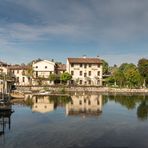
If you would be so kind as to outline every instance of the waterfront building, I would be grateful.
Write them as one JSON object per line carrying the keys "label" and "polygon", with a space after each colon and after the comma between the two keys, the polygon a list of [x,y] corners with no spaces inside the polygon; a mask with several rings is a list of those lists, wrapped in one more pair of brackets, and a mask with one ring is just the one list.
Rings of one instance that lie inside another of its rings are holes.
{"label": "waterfront building", "polygon": [[84,57],[82,58],[68,58],[67,60],[67,64],[66,66],[67,72],[71,74],[72,76],[72,83],[76,83],[80,85],[93,85],[102,86],[102,72],[103,70],[102,65],[102,61],[98,58],[90,58]]}
{"label": "waterfront building", "polygon": [[59,75],[65,72],[66,72],[66,64],[58,63],[56,63],[55,71],[57,75],[58,74]]}
{"label": "waterfront building", "polygon": [[73,116],[71,115],[84,116],[96,116],[100,115],[100,114],[102,111],[102,95],[85,95],[87,94],[82,95],[78,94],[77,96],[77,94],[72,96],[71,95],[72,101],[67,104],[66,105],[66,115]]}
{"label": "waterfront building", "polygon": [[24,65],[25,66],[16,65],[12,65],[8,67],[9,74],[12,75],[10,76],[15,78],[15,83],[13,84],[18,85],[24,86],[25,85],[30,85],[31,77],[27,75],[27,74],[29,67]]}
{"label": "waterfront building", "polygon": [[55,73],[55,62],[47,60],[43,60],[33,63],[32,67],[33,65],[33,71],[34,73],[33,74],[34,78],[39,78],[37,77],[45,78],[49,78],[49,75]]}

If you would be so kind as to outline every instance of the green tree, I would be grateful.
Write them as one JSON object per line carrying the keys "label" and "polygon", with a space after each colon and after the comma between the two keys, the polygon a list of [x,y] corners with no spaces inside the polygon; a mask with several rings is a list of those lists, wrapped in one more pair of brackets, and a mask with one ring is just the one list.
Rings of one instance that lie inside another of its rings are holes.
{"label": "green tree", "polygon": [[137,68],[134,66],[129,65],[129,66],[125,68],[124,73],[124,74],[126,81],[127,85],[131,88],[131,87],[140,86],[141,84],[142,79],[140,74]]}
{"label": "green tree", "polygon": [[60,79],[59,75],[55,74],[50,74],[49,76],[49,80],[51,81],[55,81],[53,82],[56,83],[60,81]]}
{"label": "green tree", "polygon": [[114,75],[114,80],[117,82],[115,83],[121,87],[124,86],[125,78],[124,73],[119,69],[118,69],[114,72],[113,77]]}
{"label": "green tree", "polygon": [[138,63],[138,69],[141,75],[144,79],[144,86],[147,86],[148,84],[148,59],[145,59],[143,58],[139,60]]}
{"label": "green tree", "polygon": [[109,67],[108,63],[104,60],[101,60],[103,64],[103,74],[107,74],[109,71]]}
{"label": "green tree", "polygon": [[65,72],[60,75],[60,79],[63,83],[67,83],[68,80],[69,82],[72,78],[72,76],[67,72]]}

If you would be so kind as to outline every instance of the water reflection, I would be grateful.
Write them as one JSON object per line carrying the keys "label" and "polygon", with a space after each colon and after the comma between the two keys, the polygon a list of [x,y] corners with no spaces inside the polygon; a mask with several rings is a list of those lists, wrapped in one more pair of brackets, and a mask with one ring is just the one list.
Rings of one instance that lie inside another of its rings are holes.
{"label": "water reflection", "polygon": [[84,116],[96,116],[100,115],[100,114],[102,111],[102,95],[72,95],[71,97],[72,99],[70,103],[66,104],[66,115],[70,116],[74,115],[86,117]]}
{"label": "water reflection", "polygon": [[137,111],[137,117],[141,120],[147,120],[148,118],[148,96],[144,95],[109,95],[108,98],[110,101],[114,101],[114,102],[118,103],[129,110],[131,110],[136,109]]}
{"label": "water reflection", "polygon": [[64,95],[66,96],[33,96],[31,99],[30,97],[26,98],[24,103],[28,106],[30,106],[33,112],[47,113],[48,112],[54,111],[57,107],[61,106],[65,108],[67,117],[68,116],[99,116],[102,112],[102,110],[103,106],[111,101],[115,101],[114,102],[119,104],[123,107],[129,110],[137,109],[137,117],[141,120],[147,120],[148,118],[148,96],[142,95],[126,95],[121,94],[115,95],[111,94],[107,95],[97,94],[86,94],[76,93],[74,94],[69,95],[71,96]]}

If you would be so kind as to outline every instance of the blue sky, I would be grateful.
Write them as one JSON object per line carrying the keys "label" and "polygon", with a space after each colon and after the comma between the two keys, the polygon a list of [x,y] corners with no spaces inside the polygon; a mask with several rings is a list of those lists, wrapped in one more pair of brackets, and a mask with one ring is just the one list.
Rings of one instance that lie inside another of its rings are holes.
{"label": "blue sky", "polygon": [[89,57],[95,57],[98,55],[106,60],[111,65],[116,64],[120,64],[124,62],[132,62],[136,64],[141,57],[148,58],[148,0],[1,0],[0,3],[0,60],[10,63],[26,63],[34,59],[40,58],[45,59],[54,59],[57,61],[61,61],[65,63],[67,57],[79,57],[86,55]]}

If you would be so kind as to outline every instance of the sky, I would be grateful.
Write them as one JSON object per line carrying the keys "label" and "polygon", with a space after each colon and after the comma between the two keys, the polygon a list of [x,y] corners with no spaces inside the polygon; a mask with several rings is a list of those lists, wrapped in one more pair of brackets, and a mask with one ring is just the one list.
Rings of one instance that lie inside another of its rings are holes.
{"label": "sky", "polygon": [[66,57],[82,57],[84,54],[88,57],[95,57],[99,56],[100,58],[105,60],[111,65],[117,64],[118,65],[125,62],[138,64],[137,63],[140,58],[148,58],[148,0],[0,0],[0,60],[11,64],[18,63],[27,63],[34,59],[40,58],[49,60],[53,59],[66,63]]}

